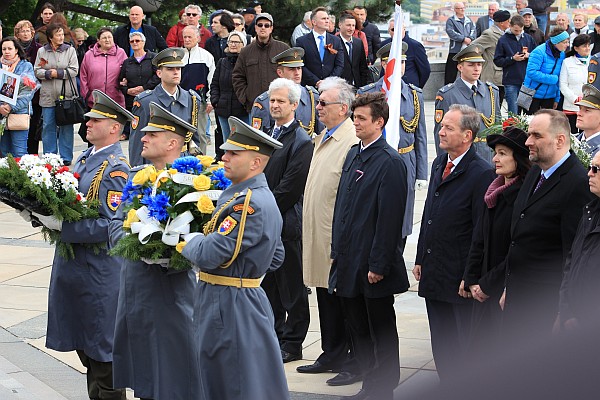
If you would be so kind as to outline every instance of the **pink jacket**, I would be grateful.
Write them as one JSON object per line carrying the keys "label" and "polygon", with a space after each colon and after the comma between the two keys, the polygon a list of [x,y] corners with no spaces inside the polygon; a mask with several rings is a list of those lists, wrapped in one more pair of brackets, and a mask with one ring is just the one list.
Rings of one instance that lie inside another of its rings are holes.
{"label": "pink jacket", "polygon": [[121,70],[121,66],[127,58],[124,50],[115,45],[106,53],[100,51],[99,43],[96,43],[92,48],[85,53],[80,69],[80,77],[81,93],[90,108],[93,104],[92,90],[97,89],[102,91],[119,104],[125,107],[125,98],[119,87],[119,75]]}

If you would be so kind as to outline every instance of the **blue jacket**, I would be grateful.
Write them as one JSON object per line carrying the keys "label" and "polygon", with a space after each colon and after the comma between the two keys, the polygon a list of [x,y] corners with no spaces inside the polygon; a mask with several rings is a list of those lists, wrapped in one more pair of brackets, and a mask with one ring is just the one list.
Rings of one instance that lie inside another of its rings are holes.
{"label": "blue jacket", "polygon": [[[34,90],[26,90],[28,91],[19,90],[19,93],[17,97],[16,105],[11,105],[11,113],[16,114],[25,114],[30,113],[30,109],[31,101],[35,92]],[[36,83],[39,83],[35,77],[32,64],[28,60],[23,59],[18,62],[13,73],[21,77],[21,82],[19,86],[22,86],[22,79],[26,76],[30,79]],[[6,103],[4,102],[0,102],[0,105]]]}
{"label": "blue jacket", "polygon": [[523,83],[527,88],[536,89],[534,98],[539,99],[547,99],[554,98],[556,103],[560,101],[559,77],[562,64],[566,53],[562,52],[557,60],[552,53],[550,40],[549,40],[534,49],[530,54],[529,60],[527,64],[525,79]]}
{"label": "blue jacket", "polygon": [[503,74],[502,83],[504,86],[509,85],[515,85],[519,86],[524,82],[528,61],[527,59],[519,62],[512,59],[515,54],[522,51],[523,47],[527,47],[530,52],[537,47],[537,44],[531,35],[524,33],[520,41],[517,41],[516,36],[511,33],[506,33],[498,40],[493,61],[496,66],[503,68]]}

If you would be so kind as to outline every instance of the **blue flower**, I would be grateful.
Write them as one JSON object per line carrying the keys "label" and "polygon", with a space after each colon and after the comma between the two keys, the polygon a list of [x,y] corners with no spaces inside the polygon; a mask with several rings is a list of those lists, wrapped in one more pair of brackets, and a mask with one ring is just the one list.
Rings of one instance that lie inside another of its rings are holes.
{"label": "blue flower", "polygon": [[161,222],[168,220],[169,215],[166,208],[171,206],[169,202],[171,197],[165,192],[160,192],[153,196],[149,196],[145,197],[142,201],[147,207],[149,211],[149,216],[152,217]]}
{"label": "blue flower", "polygon": [[223,168],[219,168],[212,173],[211,181],[214,182],[216,188],[219,189],[224,190],[228,188],[231,184],[232,183],[230,179],[228,179],[225,175],[225,171]]}
{"label": "blue flower", "polygon": [[133,185],[132,180],[128,180],[123,188],[121,200],[124,203],[131,203],[135,197],[137,195],[141,193],[140,188],[141,190],[141,185]]}
{"label": "blue flower", "polygon": [[200,161],[196,157],[190,156],[185,156],[179,158],[175,160],[171,166],[171,168],[175,169],[181,173],[197,174],[202,173],[203,167]]}

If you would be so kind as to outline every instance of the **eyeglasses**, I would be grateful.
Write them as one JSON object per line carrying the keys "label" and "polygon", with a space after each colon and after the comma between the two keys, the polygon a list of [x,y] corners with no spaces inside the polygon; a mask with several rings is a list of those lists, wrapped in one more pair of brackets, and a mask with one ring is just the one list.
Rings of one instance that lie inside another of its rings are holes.
{"label": "eyeglasses", "polygon": [[138,39],[134,39],[129,41],[131,42],[129,43],[139,43],[143,41]]}
{"label": "eyeglasses", "polygon": [[228,41],[227,43],[230,45],[239,45],[243,43],[240,41]]}
{"label": "eyeglasses", "polygon": [[234,23],[235,26],[240,26],[243,24],[241,23]]}
{"label": "eyeglasses", "polygon": [[199,15],[198,13],[187,13],[185,14],[189,17],[195,17]]}
{"label": "eyeglasses", "polygon": [[271,24],[262,24],[258,23],[257,22],[256,27],[261,28],[267,28],[267,29],[271,27]]}
{"label": "eyeglasses", "polygon": [[590,165],[588,169],[588,171],[592,171],[594,175],[598,173],[598,170],[599,166],[595,165]]}
{"label": "eyeglasses", "polygon": [[324,107],[328,105],[337,104],[342,104],[342,102],[328,102],[321,100],[320,99],[317,103],[322,107]]}

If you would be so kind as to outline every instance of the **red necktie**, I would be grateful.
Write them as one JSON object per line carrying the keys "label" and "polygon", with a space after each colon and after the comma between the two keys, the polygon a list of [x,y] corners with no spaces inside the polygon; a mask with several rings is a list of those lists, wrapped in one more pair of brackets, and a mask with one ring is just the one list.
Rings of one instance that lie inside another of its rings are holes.
{"label": "red necktie", "polygon": [[450,161],[449,161],[446,166],[443,172],[442,179],[443,180],[444,180],[450,175],[451,171],[454,166],[454,164]]}

